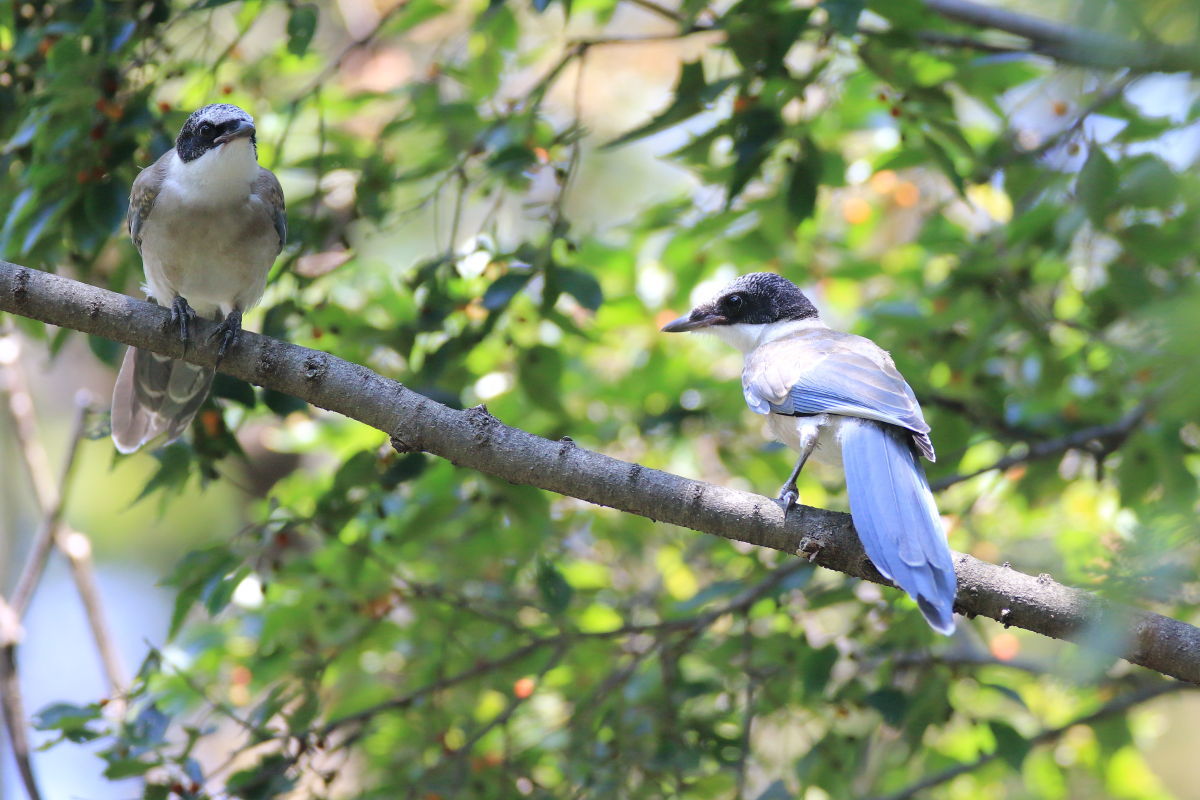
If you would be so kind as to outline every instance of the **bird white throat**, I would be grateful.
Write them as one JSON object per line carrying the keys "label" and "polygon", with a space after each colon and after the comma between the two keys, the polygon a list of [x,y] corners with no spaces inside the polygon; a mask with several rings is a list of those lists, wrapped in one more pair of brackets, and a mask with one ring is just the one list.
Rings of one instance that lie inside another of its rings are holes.
{"label": "bird white throat", "polygon": [[714,325],[697,331],[703,333],[710,333],[747,355],[763,344],[783,338],[803,330],[829,327],[817,317],[799,320],[784,320],[767,324],[756,324],[738,323],[726,325]]}
{"label": "bird white throat", "polygon": [[199,157],[185,163],[176,154],[168,166],[166,179],[179,194],[180,200],[186,205],[209,206],[247,197],[259,172],[254,145],[249,138],[239,137],[209,150]]}

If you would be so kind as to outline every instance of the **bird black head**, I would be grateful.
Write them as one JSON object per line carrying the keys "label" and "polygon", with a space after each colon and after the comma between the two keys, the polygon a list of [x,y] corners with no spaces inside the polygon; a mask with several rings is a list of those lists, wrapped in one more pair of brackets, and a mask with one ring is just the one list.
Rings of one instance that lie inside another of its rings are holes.
{"label": "bird black head", "polygon": [[688,315],[672,321],[661,330],[668,332],[680,332],[725,325],[758,325],[795,320],[815,319],[819,312],[795,284],[778,274],[760,272],[742,275],[720,292],[714,300],[696,307]]}
{"label": "bird black head", "polygon": [[199,158],[214,148],[238,138],[248,138],[256,154],[256,130],[253,118],[240,107],[230,104],[209,104],[191,114],[181,129],[175,145],[177,154],[182,161],[189,162]]}

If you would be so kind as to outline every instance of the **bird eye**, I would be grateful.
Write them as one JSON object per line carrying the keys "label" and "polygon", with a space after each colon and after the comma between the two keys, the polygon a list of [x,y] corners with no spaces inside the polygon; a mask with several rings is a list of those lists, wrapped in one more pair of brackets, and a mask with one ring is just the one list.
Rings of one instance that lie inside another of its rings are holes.
{"label": "bird eye", "polygon": [[744,304],[744,300],[741,295],[734,294],[729,296],[725,300],[725,305],[728,311],[736,313],[740,311]]}
{"label": "bird eye", "polygon": [[204,122],[199,127],[199,134],[203,137],[207,138],[211,136],[214,130],[214,126],[208,122]]}

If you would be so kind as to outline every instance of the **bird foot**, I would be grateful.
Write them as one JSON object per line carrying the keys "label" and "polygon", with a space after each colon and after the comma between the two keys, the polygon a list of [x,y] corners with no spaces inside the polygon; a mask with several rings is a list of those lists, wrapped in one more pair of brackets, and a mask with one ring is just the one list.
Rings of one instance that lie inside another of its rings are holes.
{"label": "bird foot", "polygon": [[216,364],[220,364],[230,347],[236,344],[240,337],[242,328],[241,321],[242,313],[235,309],[229,313],[210,335],[210,339],[221,338],[217,353]]}
{"label": "bird foot", "polygon": [[798,490],[794,484],[787,484],[782,487],[776,501],[781,505],[785,515],[798,503],[799,499]]}
{"label": "bird foot", "polygon": [[180,296],[175,296],[170,308],[171,312],[170,323],[178,327],[180,341],[186,345],[190,340],[190,332],[189,325],[191,321],[197,317],[196,312],[191,308],[186,299]]}

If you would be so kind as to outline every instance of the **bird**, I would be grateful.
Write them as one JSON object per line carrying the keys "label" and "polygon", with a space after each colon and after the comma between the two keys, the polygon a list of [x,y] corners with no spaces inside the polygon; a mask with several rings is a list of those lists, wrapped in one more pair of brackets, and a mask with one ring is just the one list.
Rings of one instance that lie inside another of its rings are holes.
{"label": "bird", "polygon": [[[283,191],[275,174],[258,164],[254,117],[236,105],[222,103],[203,106],[187,117],[172,148],[136,176],[131,191],[127,220],[129,234],[141,257],[146,281],[143,289],[152,301],[170,308],[172,321],[186,347],[190,339],[190,323],[198,316],[221,321],[212,335],[219,338],[217,364],[240,338],[242,314],[261,299],[269,272],[288,237]],[[112,439],[119,452],[131,453],[164,433],[168,444],[183,435],[208,393],[216,370],[131,347],[125,354],[114,388],[111,415]]]}
{"label": "bird", "polygon": [[809,458],[843,468],[853,523],[868,556],[879,572],[914,598],[930,627],[948,636],[956,629],[953,609],[957,586],[951,551],[919,457],[936,461],[930,431],[914,393],[895,366],[890,354],[869,339],[828,328],[807,296],[791,281],[776,273],[758,272],[740,276],[711,299],[661,328],[664,332],[708,331],[745,354],[742,384],[746,404],[756,413],[766,415],[771,434],[799,453],[797,464],[777,497],[786,514],[799,501],[796,480]]}

